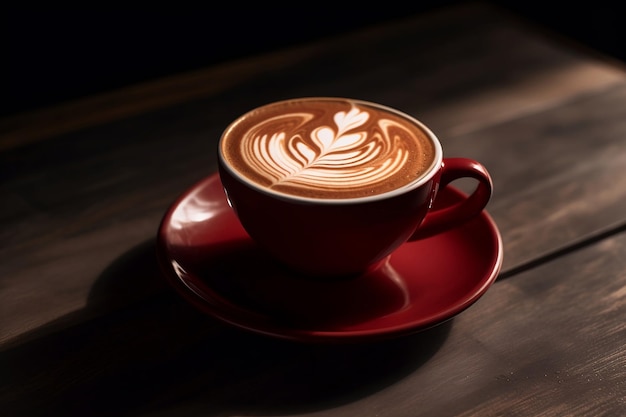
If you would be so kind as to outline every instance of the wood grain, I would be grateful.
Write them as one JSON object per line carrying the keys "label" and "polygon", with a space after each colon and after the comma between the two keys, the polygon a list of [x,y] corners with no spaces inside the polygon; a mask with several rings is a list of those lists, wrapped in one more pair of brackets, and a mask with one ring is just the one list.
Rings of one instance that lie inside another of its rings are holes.
{"label": "wood grain", "polygon": [[626,222],[626,108],[622,105],[626,100],[626,85],[620,84],[602,92],[576,98],[557,107],[519,117],[463,136],[447,138],[444,143],[448,152],[454,155],[466,155],[484,162],[493,174],[495,194],[488,207],[502,231],[506,256],[505,269],[514,268],[566,246],[574,244],[602,231],[618,227]]}

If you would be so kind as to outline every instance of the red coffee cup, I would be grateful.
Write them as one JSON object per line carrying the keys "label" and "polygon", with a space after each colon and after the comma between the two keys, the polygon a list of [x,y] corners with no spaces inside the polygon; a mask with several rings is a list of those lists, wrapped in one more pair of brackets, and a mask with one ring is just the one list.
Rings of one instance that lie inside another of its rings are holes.
{"label": "red coffee cup", "polygon": [[[449,230],[480,214],[492,196],[492,181],[486,168],[477,161],[466,158],[444,158],[440,141],[430,129],[410,115],[380,104],[346,98],[312,97],[281,101],[262,106],[241,116],[227,127],[221,137],[218,152],[219,174],[229,202],[247,233],[262,248],[292,270],[321,279],[357,274],[380,266],[399,247],[408,241],[425,238]],[[455,205],[438,210],[431,209],[439,189],[465,176],[477,180],[477,187],[468,197]],[[417,154],[423,161],[415,162]]]}

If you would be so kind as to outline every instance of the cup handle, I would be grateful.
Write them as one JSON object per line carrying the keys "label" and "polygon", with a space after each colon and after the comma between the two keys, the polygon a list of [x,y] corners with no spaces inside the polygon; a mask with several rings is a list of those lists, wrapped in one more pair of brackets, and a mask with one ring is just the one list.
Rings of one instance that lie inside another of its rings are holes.
{"label": "cup handle", "polygon": [[465,158],[445,158],[443,161],[439,185],[435,193],[435,199],[438,189],[442,189],[454,180],[469,177],[477,180],[478,184],[474,192],[465,199],[451,206],[429,212],[414,234],[410,237],[409,241],[426,238],[458,226],[481,213],[491,198],[493,186],[492,180],[486,168],[481,164],[471,159]]}

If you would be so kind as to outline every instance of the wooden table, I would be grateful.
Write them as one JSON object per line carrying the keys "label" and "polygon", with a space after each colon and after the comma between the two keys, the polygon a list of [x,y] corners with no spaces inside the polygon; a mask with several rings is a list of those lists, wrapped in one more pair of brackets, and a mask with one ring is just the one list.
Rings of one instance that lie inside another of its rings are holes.
{"label": "wooden table", "polygon": [[[0,408],[2,416],[233,416],[496,416],[626,416],[626,73],[622,64],[545,34],[489,4],[469,3],[266,55],[253,57],[0,121]],[[156,231],[164,212],[181,192],[216,170],[215,144],[222,129],[236,116],[257,105],[283,98],[312,95],[339,95],[377,101],[409,112],[429,124],[441,139],[447,156],[467,156],[485,163],[494,178],[495,192],[487,209],[499,227],[504,245],[504,262],[498,280],[479,301],[447,323],[414,335],[375,343],[329,345],[290,342],[237,330],[195,310],[166,285],[153,254]]]}

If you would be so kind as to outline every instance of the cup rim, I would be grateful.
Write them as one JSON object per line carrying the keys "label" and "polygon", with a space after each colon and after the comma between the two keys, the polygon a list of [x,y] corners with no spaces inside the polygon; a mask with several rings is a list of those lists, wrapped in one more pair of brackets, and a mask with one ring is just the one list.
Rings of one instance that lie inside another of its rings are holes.
{"label": "cup rim", "polygon": [[[218,141],[218,161],[223,168],[227,170],[229,174],[259,193],[283,200],[294,202],[333,205],[355,204],[379,201],[395,197],[420,187],[431,180],[439,171],[443,161],[443,150],[439,139],[431,129],[415,117],[398,109],[378,103],[366,100],[342,97],[326,96],[310,96],[308,97],[298,97],[274,101],[256,107],[240,115],[223,130]],[[435,152],[432,163],[424,173],[409,183],[389,191],[369,196],[344,198],[320,198],[299,196],[269,189],[259,185],[242,175],[231,166],[224,156],[222,144],[226,134],[240,120],[249,114],[263,107],[277,105],[287,102],[300,101],[345,101],[372,107],[394,114],[415,124],[430,140],[434,147]]]}

